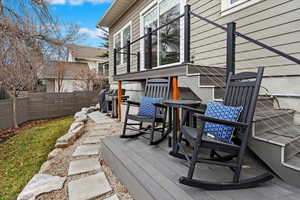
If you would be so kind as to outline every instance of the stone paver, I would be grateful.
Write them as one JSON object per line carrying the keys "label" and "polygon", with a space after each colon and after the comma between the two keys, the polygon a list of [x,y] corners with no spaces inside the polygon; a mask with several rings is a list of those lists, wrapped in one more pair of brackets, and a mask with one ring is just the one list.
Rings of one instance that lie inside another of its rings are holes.
{"label": "stone paver", "polygon": [[80,174],[97,170],[101,170],[102,169],[100,165],[99,160],[96,158],[90,158],[86,159],[74,160],[70,162],[68,173],[69,176],[72,175]]}
{"label": "stone paver", "polygon": [[66,179],[67,178],[62,177],[49,175],[45,174],[37,174],[33,176],[33,177],[28,183],[18,197],[17,200],[34,200],[38,195],[56,190],[58,190],[62,188]]}
{"label": "stone paver", "polygon": [[89,114],[88,113],[88,117],[90,117],[96,124],[100,124],[113,123],[114,121],[110,118],[109,118],[102,113],[101,113],[98,111],[94,112],[93,112]]}
{"label": "stone paver", "polygon": [[111,124],[103,124],[99,125],[96,125],[94,128],[94,130],[109,130],[113,127],[112,126]]}
{"label": "stone paver", "polygon": [[87,134],[91,137],[96,136],[103,136],[107,135],[107,131],[103,130],[105,131],[97,130],[99,131],[92,131],[89,133]]}
{"label": "stone paver", "polygon": [[96,144],[100,143],[101,139],[101,136],[97,135],[93,136],[90,136],[86,138],[83,142],[83,144]]}
{"label": "stone paver", "polygon": [[105,200],[119,200],[118,196],[117,195],[113,195],[113,196],[103,199]]}
{"label": "stone paver", "polygon": [[100,152],[100,145],[98,144],[92,144],[88,145],[81,145],[77,147],[72,155],[73,156],[75,157],[80,156],[87,156],[98,155]]}
{"label": "stone paver", "polygon": [[68,188],[69,200],[86,200],[94,198],[99,197],[111,191],[112,191],[112,189],[104,173],[105,172],[101,172],[96,174],[75,180],[68,183]]}

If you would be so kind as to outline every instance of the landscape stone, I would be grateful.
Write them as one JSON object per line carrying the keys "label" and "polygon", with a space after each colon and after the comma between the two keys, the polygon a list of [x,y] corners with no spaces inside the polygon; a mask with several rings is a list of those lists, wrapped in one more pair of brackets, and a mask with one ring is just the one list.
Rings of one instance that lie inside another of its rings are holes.
{"label": "landscape stone", "polygon": [[48,155],[48,158],[49,160],[55,157],[61,153],[62,153],[62,149],[60,148],[55,148],[55,149],[51,151]]}
{"label": "landscape stone", "polygon": [[18,200],[34,200],[38,195],[49,192],[57,190],[62,189],[63,186],[66,179],[65,177],[54,176],[45,174],[37,174],[33,176],[33,177],[27,184],[23,190],[19,195],[17,199]]}
{"label": "landscape stone", "polygon": [[76,121],[74,122],[86,122],[88,120],[88,116],[84,114],[85,115],[82,115],[74,120]]}
{"label": "landscape stone", "polygon": [[73,156],[75,157],[80,156],[89,156],[98,155],[100,152],[100,145],[98,144],[92,144],[88,145],[81,145],[77,147],[72,155]]}
{"label": "landscape stone", "polygon": [[97,170],[101,170],[101,167],[98,159],[96,158],[90,158],[86,159],[74,160],[70,162],[68,173],[69,176],[72,175],[80,174]]}
{"label": "landscape stone", "polygon": [[44,173],[51,168],[51,166],[52,162],[49,160],[48,160],[42,164],[40,168],[39,173]]}
{"label": "landscape stone", "polygon": [[74,116],[75,119],[80,117],[84,115],[86,115],[86,113],[82,111],[78,111],[80,112],[76,112]]}
{"label": "landscape stone", "polygon": [[81,124],[81,125],[74,129],[73,129],[66,134],[57,139],[55,147],[66,147],[74,143],[74,141],[84,133],[84,125]]}
{"label": "landscape stone", "polygon": [[70,126],[69,131],[73,131],[71,130],[75,129],[80,126],[83,126],[85,124],[82,122],[73,122]]}
{"label": "landscape stone", "polygon": [[97,197],[99,197],[111,191],[112,191],[112,189],[104,173],[105,172],[101,172],[90,176],[84,177],[77,180],[72,181],[68,183],[68,186],[69,200],[84,200],[93,199]]}
{"label": "landscape stone", "polygon": [[117,195],[113,195],[113,196],[103,199],[105,200],[119,200],[118,196]]}
{"label": "landscape stone", "polygon": [[97,135],[98,136],[90,136],[86,138],[83,142],[83,144],[95,144],[100,143],[101,137]]}
{"label": "landscape stone", "polygon": [[88,109],[89,108],[83,107],[81,110],[81,112],[87,113]]}

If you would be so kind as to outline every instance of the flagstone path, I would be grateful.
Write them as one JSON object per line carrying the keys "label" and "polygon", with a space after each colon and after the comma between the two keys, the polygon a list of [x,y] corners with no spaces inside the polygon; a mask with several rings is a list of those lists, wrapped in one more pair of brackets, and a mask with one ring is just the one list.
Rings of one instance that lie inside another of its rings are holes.
{"label": "flagstone path", "polygon": [[86,200],[90,199],[103,200],[133,200],[127,190],[117,178],[113,174],[102,158],[100,148],[101,150],[101,139],[107,136],[112,135],[119,134],[121,130],[121,124],[116,120],[109,118],[98,111],[88,113],[88,120],[85,124],[85,130],[81,137],[79,138],[67,147],[62,148],[58,148],[49,154],[49,159],[47,164],[47,168],[43,169],[41,173],[47,174],[55,176],[64,177],[66,180],[62,189],[40,195],[34,199],[43,200],[53,199],[66,200]]}

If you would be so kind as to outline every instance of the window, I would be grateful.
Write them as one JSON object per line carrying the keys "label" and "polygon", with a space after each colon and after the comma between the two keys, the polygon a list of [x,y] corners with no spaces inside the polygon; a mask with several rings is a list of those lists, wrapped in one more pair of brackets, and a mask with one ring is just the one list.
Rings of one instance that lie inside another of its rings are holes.
{"label": "window", "polygon": [[103,62],[105,63],[98,63],[98,74],[101,75],[107,76],[108,74],[108,69],[109,65],[108,62]]}
{"label": "window", "polygon": [[[119,31],[114,35],[114,48],[118,50],[120,48],[124,47],[127,43],[128,40],[131,40],[131,21],[130,23],[126,25]],[[126,64],[127,55],[125,54],[126,52],[126,48],[125,48],[120,51],[121,52],[123,53],[117,53],[116,58],[117,62],[115,63],[118,65],[122,64]]]}
{"label": "window", "polygon": [[[152,34],[152,67],[156,67],[180,62],[180,45],[181,31],[180,27],[181,23],[181,19],[178,20],[157,31]],[[182,8],[181,0],[160,0],[152,4],[150,8],[146,9],[146,11],[141,13],[141,19],[142,29],[141,35],[147,34],[147,29],[150,28],[153,30],[160,26],[168,23],[179,16],[181,12]],[[141,50],[144,54],[144,62],[146,59],[148,49],[146,43],[147,45],[147,39],[141,41],[142,45],[142,49]]]}
{"label": "window", "polygon": [[263,0],[221,0],[222,2],[221,11],[221,15],[223,16],[237,11],[252,5],[261,1]]}

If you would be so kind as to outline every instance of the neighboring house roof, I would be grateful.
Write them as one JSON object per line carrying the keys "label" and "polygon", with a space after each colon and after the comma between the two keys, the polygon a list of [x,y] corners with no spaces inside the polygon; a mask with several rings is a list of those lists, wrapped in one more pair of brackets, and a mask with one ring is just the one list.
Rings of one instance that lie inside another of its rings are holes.
{"label": "neighboring house roof", "polygon": [[97,26],[102,26],[111,27],[115,22],[119,20],[122,15],[127,11],[127,9],[131,7],[137,0],[115,0],[110,7],[103,16],[100,20]]}
{"label": "neighboring house roof", "polygon": [[[82,74],[84,74],[88,72],[90,70],[87,63],[73,62],[69,62],[52,61],[49,65],[45,66],[41,71],[40,78],[43,79],[54,79],[59,77],[60,76],[64,78],[62,79],[81,79]],[[63,76],[61,75],[63,72]]]}
{"label": "neighboring house roof", "polygon": [[107,53],[107,51],[106,49],[96,48],[84,46],[77,45],[71,44],[69,44],[65,46],[68,47],[71,54],[75,59],[92,60],[107,60],[107,58],[101,56],[106,53]]}

